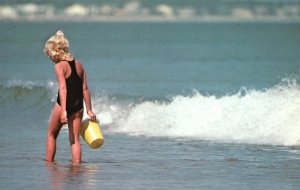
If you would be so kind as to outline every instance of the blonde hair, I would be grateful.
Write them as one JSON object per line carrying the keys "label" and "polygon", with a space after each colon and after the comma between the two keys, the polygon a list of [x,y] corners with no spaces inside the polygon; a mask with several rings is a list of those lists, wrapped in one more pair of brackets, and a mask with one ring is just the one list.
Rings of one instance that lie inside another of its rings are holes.
{"label": "blonde hair", "polygon": [[62,60],[65,55],[67,55],[71,56],[69,48],[69,42],[67,38],[65,36],[63,32],[64,31],[58,30],[57,32],[46,41],[43,51],[47,56],[59,56],[59,59]]}

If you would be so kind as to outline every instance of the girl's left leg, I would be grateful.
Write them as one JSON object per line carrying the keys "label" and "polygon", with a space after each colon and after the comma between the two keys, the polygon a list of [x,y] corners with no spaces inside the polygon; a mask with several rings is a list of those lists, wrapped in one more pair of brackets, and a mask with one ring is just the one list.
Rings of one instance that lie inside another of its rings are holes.
{"label": "girl's left leg", "polygon": [[68,120],[69,134],[69,138],[72,154],[72,162],[75,164],[79,164],[81,161],[81,147],[79,133],[83,115],[83,110],[80,111],[73,114],[72,114]]}

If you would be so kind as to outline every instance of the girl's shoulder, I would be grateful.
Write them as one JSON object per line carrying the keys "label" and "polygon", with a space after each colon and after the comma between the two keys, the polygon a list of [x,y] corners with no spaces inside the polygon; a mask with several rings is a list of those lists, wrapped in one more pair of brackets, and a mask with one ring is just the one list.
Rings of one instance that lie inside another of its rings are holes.
{"label": "girl's shoulder", "polygon": [[75,59],[74,59],[76,64],[82,66],[81,62],[79,60]]}
{"label": "girl's shoulder", "polygon": [[56,63],[55,62],[55,67],[56,65],[62,67],[60,66],[64,66],[69,63],[67,62],[69,61],[63,60],[60,61]]}
{"label": "girl's shoulder", "polygon": [[83,69],[83,67],[82,63],[78,60],[75,59],[75,63],[76,67],[80,68],[78,69]]}
{"label": "girl's shoulder", "polygon": [[58,61],[60,62],[55,63],[54,67],[58,69],[62,69],[66,67],[66,63],[68,62],[61,60],[63,61]]}
{"label": "girl's shoulder", "polygon": [[83,66],[80,61],[75,59],[75,64],[77,73],[82,79],[83,72],[84,74],[84,70]]}

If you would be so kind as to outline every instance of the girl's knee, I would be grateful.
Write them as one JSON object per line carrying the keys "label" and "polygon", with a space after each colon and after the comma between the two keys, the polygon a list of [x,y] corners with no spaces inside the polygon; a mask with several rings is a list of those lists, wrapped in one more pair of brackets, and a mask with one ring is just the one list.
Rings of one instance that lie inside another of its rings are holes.
{"label": "girl's knee", "polygon": [[49,125],[47,135],[48,137],[52,137],[56,139],[59,134],[60,130],[62,126],[53,126]]}
{"label": "girl's knee", "polygon": [[47,136],[48,138],[52,139],[56,139],[58,135],[59,134],[52,131],[48,131]]}

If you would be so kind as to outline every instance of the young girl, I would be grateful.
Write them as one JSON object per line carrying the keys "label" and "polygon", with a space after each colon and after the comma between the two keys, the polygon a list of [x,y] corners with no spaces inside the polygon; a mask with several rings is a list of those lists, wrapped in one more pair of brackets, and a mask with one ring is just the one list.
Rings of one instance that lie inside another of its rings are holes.
{"label": "young girl", "polygon": [[91,120],[96,120],[96,116],[92,110],[90,94],[88,87],[86,74],[82,65],[79,61],[74,59],[69,50],[69,43],[62,31],[57,31],[56,34],[51,37],[45,42],[44,53],[55,63],[54,66],[55,73],[58,81],[59,87],[57,101],[54,106],[49,123],[47,136],[46,149],[46,161],[53,162],[54,160],[56,149],[56,139],[63,124],[68,124],[69,134],[69,138],[72,154],[72,162],[77,164],[81,162],[81,148],[79,135],[79,131],[83,115],[83,99],[86,105],[87,113]]}

